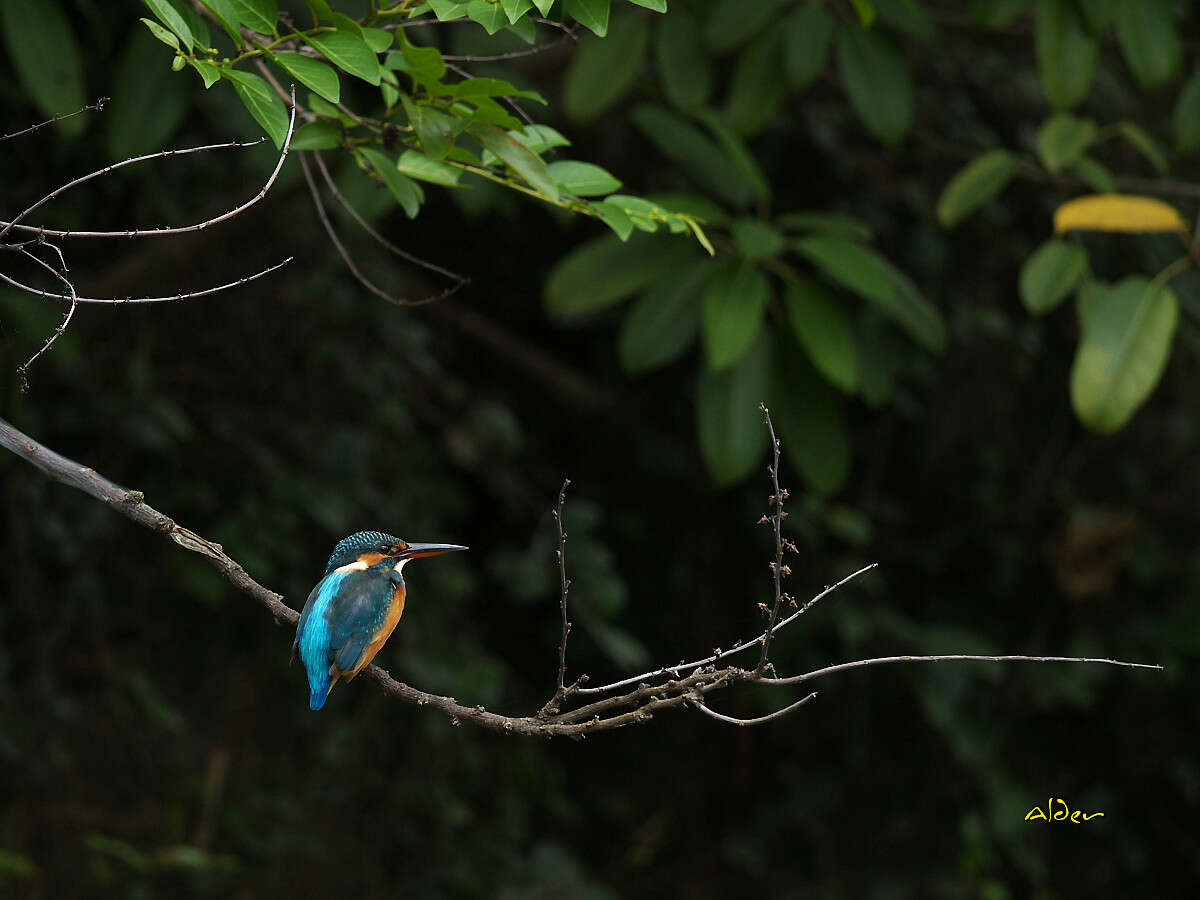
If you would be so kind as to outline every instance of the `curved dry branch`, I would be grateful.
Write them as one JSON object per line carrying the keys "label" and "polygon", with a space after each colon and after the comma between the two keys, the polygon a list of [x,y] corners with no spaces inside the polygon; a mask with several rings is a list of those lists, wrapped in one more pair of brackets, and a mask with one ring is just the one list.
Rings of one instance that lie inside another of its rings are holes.
{"label": "curved dry branch", "polygon": [[73,112],[64,114],[57,114],[49,119],[28,127],[16,132],[0,135],[0,142],[24,136],[35,132],[47,126],[89,111],[102,111],[109,98],[100,96],[93,104],[85,106]]}

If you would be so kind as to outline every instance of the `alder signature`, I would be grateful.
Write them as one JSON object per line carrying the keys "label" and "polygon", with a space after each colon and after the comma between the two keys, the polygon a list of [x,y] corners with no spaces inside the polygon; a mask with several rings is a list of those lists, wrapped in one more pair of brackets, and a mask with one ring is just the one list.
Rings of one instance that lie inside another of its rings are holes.
{"label": "alder signature", "polygon": [[1025,815],[1025,821],[1043,820],[1048,822],[1053,821],[1069,821],[1075,823],[1086,822],[1095,818],[1104,816],[1104,812],[1094,812],[1088,813],[1079,809],[1071,810],[1067,802],[1062,798],[1051,797],[1048,801],[1044,810],[1039,806],[1034,807]]}

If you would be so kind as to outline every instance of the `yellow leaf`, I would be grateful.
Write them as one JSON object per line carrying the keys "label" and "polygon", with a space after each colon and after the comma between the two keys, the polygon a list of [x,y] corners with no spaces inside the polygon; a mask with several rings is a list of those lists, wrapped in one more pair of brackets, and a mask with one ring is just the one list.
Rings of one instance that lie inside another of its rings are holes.
{"label": "yellow leaf", "polygon": [[1110,232],[1138,233],[1188,231],[1187,226],[1173,207],[1161,201],[1145,197],[1114,194],[1099,194],[1076,198],[1060,206],[1054,214],[1054,231],[1058,234],[1077,229]]}

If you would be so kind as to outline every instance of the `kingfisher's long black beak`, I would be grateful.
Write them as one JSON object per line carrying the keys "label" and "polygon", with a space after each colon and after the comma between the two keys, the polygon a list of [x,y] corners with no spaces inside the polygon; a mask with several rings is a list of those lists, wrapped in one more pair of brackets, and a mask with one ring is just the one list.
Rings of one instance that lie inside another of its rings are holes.
{"label": "kingfisher's long black beak", "polygon": [[451,544],[431,543],[409,543],[406,549],[399,552],[396,558],[403,559],[412,559],[439,555],[450,552],[468,550],[468,546]]}

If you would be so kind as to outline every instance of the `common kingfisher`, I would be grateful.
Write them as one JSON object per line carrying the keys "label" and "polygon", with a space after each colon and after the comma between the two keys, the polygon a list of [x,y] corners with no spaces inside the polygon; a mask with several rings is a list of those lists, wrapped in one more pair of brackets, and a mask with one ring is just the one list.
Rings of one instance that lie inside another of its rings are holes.
{"label": "common kingfisher", "polygon": [[409,543],[395,536],[379,532],[365,531],[353,534],[338,543],[328,561],[324,575],[308,597],[299,620],[293,648],[293,660],[298,653],[305,667],[310,691],[310,709],[322,709],[334,684],[341,678],[349,681],[369,664],[391,635],[404,610],[406,591],[402,571],[405,564],[412,559],[469,549],[455,544]]}

